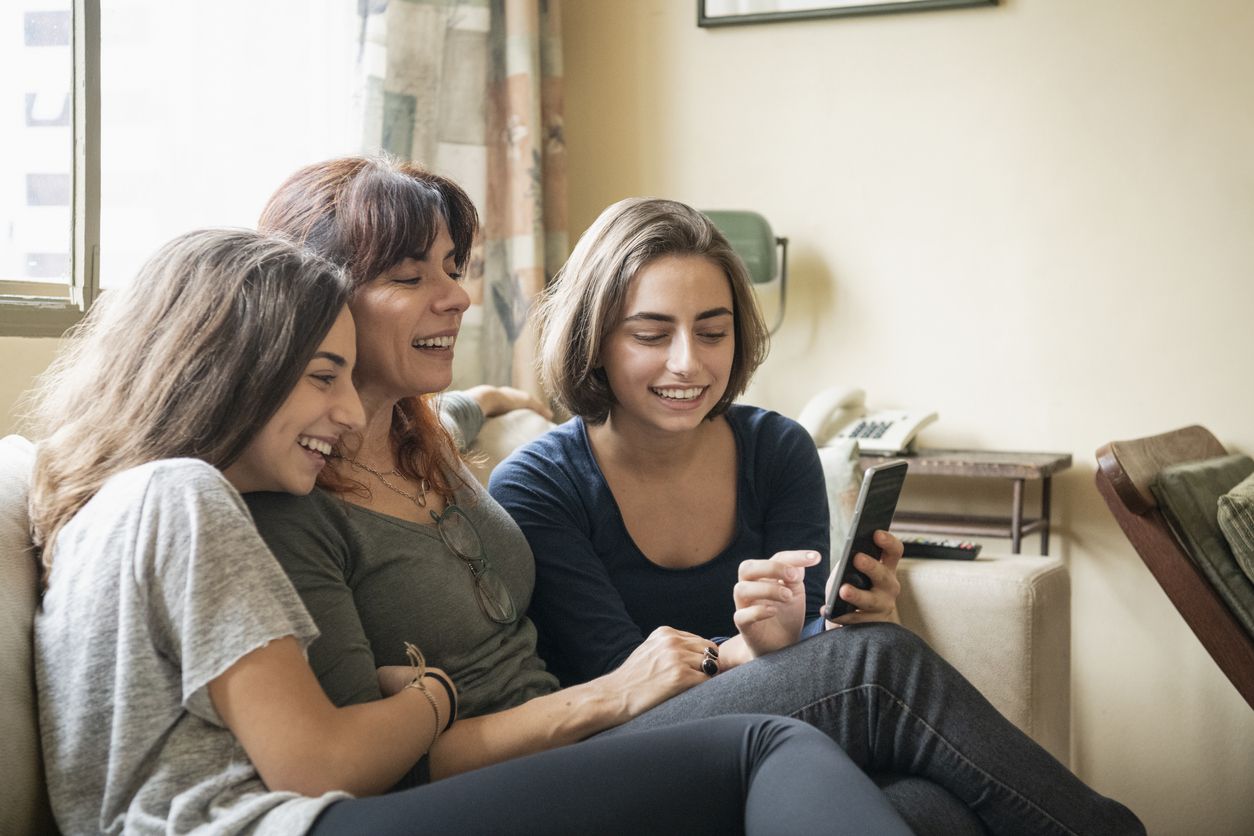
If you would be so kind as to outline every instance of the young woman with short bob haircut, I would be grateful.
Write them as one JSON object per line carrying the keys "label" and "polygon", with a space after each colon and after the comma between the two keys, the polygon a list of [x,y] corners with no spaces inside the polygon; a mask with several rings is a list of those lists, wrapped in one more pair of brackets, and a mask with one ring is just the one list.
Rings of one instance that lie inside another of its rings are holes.
{"label": "young woman with short bob haircut", "polygon": [[44,760],[55,818],[62,833],[352,833],[719,832],[819,832],[836,822],[854,832],[908,832],[879,791],[846,761],[848,796],[813,806],[808,795],[821,790],[820,769],[844,754],[819,732],[783,718],[725,717],[536,755],[421,787],[387,794],[455,723],[458,689],[443,670],[425,666],[416,648],[407,654],[415,664],[376,671],[382,699],[341,709],[328,700],[303,655],[318,634],[313,620],[252,524],[241,493],[308,494],[341,436],[364,426],[362,407],[351,380],[357,341],[341,270],[291,244],[245,231],[192,232],[163,247],[128,288],[110,291],[91,311],[41,385],[37,416],[49,432],[37,448],[30,508],[48,577],[35,627],[35,657]]}
{"label": "young woman with short bob haircut", "polygon": [[519,524],[536,559],[536,588],[529,612],[538,627],[541,654],[567,686],[612,673],[658,629],[675,628],[721,645],[710,679],[629,724],[640,729],[685,716],[747,710],[803,718],[830,735],[862,766],[890,785],[890,797],[918,832],[1135,833],[1144,830],[1127,808],[1094,792],[996,711],[965,679],[895,620],[901,542],[887,532],[877,532],[883,562],[859,554],[854,564],[874,582],[869,591],[843,585],[839,596],[857,609],[829,623],[821,618],[829,545],[828,510],[824,479],[814,443],[798,424],[774,412],[734,403],[766,354],[767,336],[743,264],[707,217],[676,201],[633,197],[608,207],[586,231],[536,307],[542,375],[561,405],[577,416],[516,452],[493,472],[489,490]]}

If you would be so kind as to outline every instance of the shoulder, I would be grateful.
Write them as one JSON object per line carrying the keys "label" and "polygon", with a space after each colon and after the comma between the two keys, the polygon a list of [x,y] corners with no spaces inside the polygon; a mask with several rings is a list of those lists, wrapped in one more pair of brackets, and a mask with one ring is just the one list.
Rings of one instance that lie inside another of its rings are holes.
{"label": "shoulder", "polygon": [[252,514],[259,529],[289,523],[298,523],[311,526],[333,528],[342,524],[347,517],[342,500],[321,488],[316,488],[307,495],[296,495],[283,492],[253,492],[244,495],[244,501]]}
{"label": "shoulder", "polygon": [[582,419],[574,418],[518,449],[494,470],[489,481],[489,493],[525,529],[536,523],[552,523],[556,520],[583,528],[589,526],[592,518],[604,513],[612,504],[605,501],[606,491],[588,445]]}
{"label": "shoulder", "polygon": [[741,440],[764,453],[774,454],[784,450],[815,450],[815,443],[806,430],[796,421],[777,412],[750,405],[732,404],[726,414],[727,420]]}
{"label": "shoulder", "polygon": [[57,558],[76,552],[96,558],[113,553],[145,588],[164,589],[172,596],[178,595],[182,580],[199,572],[237,573],[247,564],[269,554],[258,537],[242,497],[219,470],[197,459],[166,459],[147,463],[112,476],[58,537]]}
{"label": "shoulder", "polygon": [[146,463],[117,473],[106,480],[92,498],[72,517],[58,536],[56,548],[57,560],[63,563],[66,555],[82,551],[93,553],[108,552],[131,553],[139,537],[181,540],[207,527],[231,528],[248,519],[239,494],[216,468],[198,459],[165,459]]}
{"label": "shoulder", "polygon": [[568,485],[586,471],[588,454],[582,419],[572,418],[515,450],[493,470],[489,484],[494,496],[497,491],[519,483],[534,484],[538,482]]}
{"label": "shoulder", "polygon": [[238,492],[218,469],[199,459],[182,458],[153,461],[115,474],[104,483],[90,505],[99,510],[109,509],[113,513],[121,505],[145,512],[164,513],[184,511],[198,515],[197,509],[229,510],[237,515],[244,512],[243,502]]}
{"label": "shoulder", "polygon": [[106,484],[124,486],[143,486],[149,489],[156,487],[177,492],[195,492],[199,491],[237,493],[220,470],[199,459],[191,458],[176,458],[153,461],[122,472],[111,478]]}
{"label": "shoulder", "polygon": [[276,492],[258,492],[246,494],[244,500],[260,535],[281,563],[286,567],[334,554],[339,556],[337,563],[360,549],[359,538],[350,520],[345,500],[320,488],[315,488],[310,494],[302,496]]}

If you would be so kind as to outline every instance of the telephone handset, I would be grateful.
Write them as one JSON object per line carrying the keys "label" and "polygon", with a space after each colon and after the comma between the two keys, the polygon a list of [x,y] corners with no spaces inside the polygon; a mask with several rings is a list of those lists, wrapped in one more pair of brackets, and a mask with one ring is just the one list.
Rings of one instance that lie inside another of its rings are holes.
{"label": "telephone handset", "polygon": [[859,388],[833,387],[819,392],[807,403],[798,420],[821,447],[835,437],[856,440],[861,452],[872,455],[896,455],[910,451],[918,431],[938,419],[937,413],[923,410],[880,410],[868,414],[864,404],[866,394]]}

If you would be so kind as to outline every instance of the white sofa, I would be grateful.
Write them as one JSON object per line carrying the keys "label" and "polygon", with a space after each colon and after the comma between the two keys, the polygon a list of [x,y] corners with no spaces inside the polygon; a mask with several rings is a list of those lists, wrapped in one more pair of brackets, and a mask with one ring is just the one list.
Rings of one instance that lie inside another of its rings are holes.
{"label": "white sofa", "polygon": [[[903,588],[900,607],[903,623],[920,635],[974,683],[1010,719],[1066,764],[1069,755],[1070,693],[1070,585],[1066,568],[1054,557],[981,555],[975,562],[904,560],[899,570]],[[0,760],[6,775],[0,782],[0,836],[55,832],[48,810],[39,750],[33,676],[31,629],[37,598],[37,561],[30,544],[26,502],[33,449],[27,440],[11,435],[0,440],[0,666]],[[517,412],[487,422],[473,450],[479,456],[475,468],[481,479],[512,449],[548,427],[535,413]],[[826,461],[832,481],[846,477]]]}

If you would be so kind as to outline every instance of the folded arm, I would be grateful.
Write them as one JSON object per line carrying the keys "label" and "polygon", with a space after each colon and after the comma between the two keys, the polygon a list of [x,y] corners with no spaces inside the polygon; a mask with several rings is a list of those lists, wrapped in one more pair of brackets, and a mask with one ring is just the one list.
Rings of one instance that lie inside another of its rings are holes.
{"label": "folded arm", "polygon": [[[386,699],[340,708],[330,702],[304,658],[297,641],[290,636],[275,640],[243,657],[208,684],[209,695],[216,711],[244,748],[268,788],[313,796],[336,790],[362,795],[381,794],[393,786],[427,750],[437,729],[436,711],[419,689],[407,688]],[[442,726],[451,711],[447,695],[440,687],[426,689],[438,708]]]}

